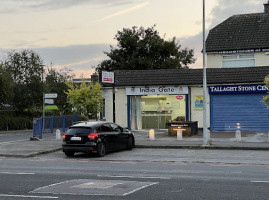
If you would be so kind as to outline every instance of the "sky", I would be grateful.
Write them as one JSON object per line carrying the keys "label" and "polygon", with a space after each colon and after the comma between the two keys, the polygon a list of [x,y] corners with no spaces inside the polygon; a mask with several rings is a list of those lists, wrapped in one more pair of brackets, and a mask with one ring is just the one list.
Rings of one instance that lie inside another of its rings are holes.
{"label": "sky", "polygon": [[[196,62],[189,67],[194,68],[201,68],[203,64],[202,57],[202,25],[203,9],[202,0],[0,0],[0,60],[6,59],[7,52],[14,51],[20,51],[23,49],[31,49],[38,53],[42,58],[45,65],[56,69],[69,68],[76,76],[76,78],[88,78],[94,71],[94,66],[96,66],[103,60],[107,58],[104,52],[110,50],[110,45],[116,46],[117,42],[114,38],[117,32],[125,28],[139,27],[142,26],[146,28],[155,25],[159,34],[167,40],[176,37],[182,48],[194,49]],[[263,5],[268,0],[205,0],[206,33],[215,26],[233,15],[239,14],[263,12]]]}

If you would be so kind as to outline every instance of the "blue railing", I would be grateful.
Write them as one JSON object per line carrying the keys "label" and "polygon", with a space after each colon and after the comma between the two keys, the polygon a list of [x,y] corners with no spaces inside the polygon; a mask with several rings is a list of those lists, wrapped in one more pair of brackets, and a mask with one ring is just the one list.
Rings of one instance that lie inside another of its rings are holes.
{"label": "blue railing", "polygon": [[70,127],[75,122],[77,122],[77,114],[73,115],[71,115],[55,116],[45,117],[45,122],[44,131],[42,130],[43,128],[43,118],[34,118],[33,121],[33,135],[34,137],[39,136],[40,139],[42,139],[42,134],[45,133],[53,133],[55,129],[59,129],[63,132],[67,131],[66,130],[66,128]]}

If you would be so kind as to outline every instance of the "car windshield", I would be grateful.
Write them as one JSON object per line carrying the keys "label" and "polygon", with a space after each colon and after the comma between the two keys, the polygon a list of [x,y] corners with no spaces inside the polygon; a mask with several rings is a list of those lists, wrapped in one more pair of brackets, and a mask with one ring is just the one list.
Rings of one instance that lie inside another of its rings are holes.
{"label": "car windshield", "polygon": [[78,133],[81,134],[88,134],[92,132],[92,129],[90,128],[70,128],[67,132],[66,134],[69,135],[74,135]]}

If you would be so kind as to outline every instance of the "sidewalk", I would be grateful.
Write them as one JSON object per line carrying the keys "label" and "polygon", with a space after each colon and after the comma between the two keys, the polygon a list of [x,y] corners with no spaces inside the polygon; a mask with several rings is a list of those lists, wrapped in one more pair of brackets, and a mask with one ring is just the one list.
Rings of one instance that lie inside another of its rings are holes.
{"label": "sidewalk", "polygon": [[[266,132],[242,132],[242,141],[238,142],[236,141],[234,132],[215,132],[211,133],[211,140],[209,146],[203,146],[203,134],[201,130],[197,135],[190,137],[184,137],[183,140],[177,140],[177,136],[169,137],[165,131],[155,131],[155,140],[149,140],[149,135],[148,131],[133,131],[135,135],[136,148],[166,148],[205,149],[219,149],[242,150],[269,150],[268,133]],[[57,151],[61,150],[62,139],[56,140],[55,132],[54,134],[47,133],[43,135],[43,139],[39,140],[30,140],[31,130],[26,131],[18,131],[0,132],[0,157],[16,157],[25,158]],[[8,138],[9,140],[5,139]]]}

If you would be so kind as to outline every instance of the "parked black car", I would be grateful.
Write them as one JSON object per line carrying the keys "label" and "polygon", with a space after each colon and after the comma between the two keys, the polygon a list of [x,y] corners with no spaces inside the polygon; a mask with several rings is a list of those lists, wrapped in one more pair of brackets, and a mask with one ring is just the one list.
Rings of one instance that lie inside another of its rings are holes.
{"label": "parked black car", "polygon": [[69,128],[67,132],[63,136],[63,143],[62,145],[63,151],[68,157],[73,156],[77,152],[83,152],[87,153],[92,152],[96,152],[98,156],[103,157],[108,152],[121,150],[126,149],[130,150],[134,147],[135,143],[135,139],[133,133],[128,130],[128,129],[120,127],[120,126],[114,123],[108,122],[84,122],[73,125]]}

